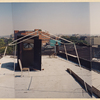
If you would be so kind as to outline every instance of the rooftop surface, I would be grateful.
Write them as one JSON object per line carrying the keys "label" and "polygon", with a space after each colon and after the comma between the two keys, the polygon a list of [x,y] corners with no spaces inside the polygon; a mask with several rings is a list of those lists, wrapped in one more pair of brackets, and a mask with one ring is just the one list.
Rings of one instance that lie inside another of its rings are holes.
{"label": "rooftop surface", "polygon": [[91,71],[87,70],[88,69],[81,68],[76,64],[61,58],[57,56],[56,58],[47,56],[42,56],[42,69],[45,69],[41,71],[30,71],[28,75],[28,72],[23,72],[23,76],[21,78],[21,72],[14,72],[14,59],[16,63],[17,61],[18,60],[11,58],[9,57],[11,56],[6,56],[1,59],[0,60],[1,65],[0,74],[0,92],[2,91],[1,95],[0,93],[0,98],[91,98],[90,96],[79,84],[66,70],[69,68],[82,78],[86,82],[87,82],[90,86],[92,82],[90,81],[92,80],[91,75]]}

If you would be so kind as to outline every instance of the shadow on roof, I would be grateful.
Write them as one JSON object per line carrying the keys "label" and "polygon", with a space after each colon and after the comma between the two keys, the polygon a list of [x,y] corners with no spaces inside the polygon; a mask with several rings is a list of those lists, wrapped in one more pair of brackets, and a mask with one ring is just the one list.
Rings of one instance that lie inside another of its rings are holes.
{"label": "shadow on roof", "polygon": [[[10,70],[14,70],[14,63],[10,62],[8,63],[3,63],[1,66],[1,68],[5,68]],[[15,63],[15,67],[16,65],[18,63]]]}

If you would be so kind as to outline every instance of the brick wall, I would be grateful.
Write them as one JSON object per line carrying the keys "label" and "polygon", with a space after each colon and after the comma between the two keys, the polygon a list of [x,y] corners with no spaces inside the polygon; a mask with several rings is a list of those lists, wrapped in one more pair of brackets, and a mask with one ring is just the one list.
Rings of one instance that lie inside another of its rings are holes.
{"label": "brick wall", "polygon": [[[35,31],[38,31],[39,36],[39,39],[43,40],[42,41],[42,45],[43,45],[49,42],[50,38],[47,37],[46,36],[49,36],[51,35],[47,32],[43,32],[42,30],[38,29],[34,29],[34,31],[23,31],[15,30],[14,33],[14,39],[17,39],[17,35],[24,35],[22,36],[26,35],[30,34],[28,33],[36,32],[32,34],[30,35],[36,35],[38,33]],[[45,36],[44,37],[42,34],[47,35]]]}

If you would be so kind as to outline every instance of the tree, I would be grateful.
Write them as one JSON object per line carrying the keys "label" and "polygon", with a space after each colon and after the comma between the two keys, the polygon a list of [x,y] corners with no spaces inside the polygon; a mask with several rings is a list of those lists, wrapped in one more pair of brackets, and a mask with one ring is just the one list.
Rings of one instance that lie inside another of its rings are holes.
{"label": "tree", "polygon": [[[78,45],[83,46],[88,46],[87,42],[83,39],[85,39],[85,36],[84,36],[79,39],[78,37],[70,36],[71,37],[66,36],[62,36],[62,38],[66,39],[73,42]],[[66,43],[64,40],[62,42]]]}
{"label": "tree", "polygon": [[3,39],[0,39],[0,47],[2,47],[6,44],[5,43]]}
{"label": "tree", "polygon": [[6,54],[11,55],[13,54],[13,47],[11,46],[10,45],[7,49],[7,50]]}
{"label": "tree", "polygon": [[[0,41],[0,54],[3,54],[5,50],[5,48],[11,41],[12,43],[12,39],[1,38]],[[12,48],[11,46],[7,48],[7,50],[6,54],[10,55],[13,54],[13,46]]]}

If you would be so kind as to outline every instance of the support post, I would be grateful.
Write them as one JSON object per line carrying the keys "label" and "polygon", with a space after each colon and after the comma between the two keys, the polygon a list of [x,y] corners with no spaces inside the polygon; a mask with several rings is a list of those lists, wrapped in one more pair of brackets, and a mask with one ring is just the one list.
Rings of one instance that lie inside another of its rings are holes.
{"label": "support post", "polygon": [[[74,45],[75,49],[78,61],[80,67],[81,69],[81,66],[78,54],[75,43]],[[87,89],[87,87],[85,81],[83,80],[84,81],[84,85],[87,92],[88,92]]]}
{"label": "support post", "polygon": [[5,49],[4,56],[5,56],[7,49],[7,45]]}
{"label": "support post", "polygon": [[67,60],[68,60],[68,57],[66,47],[64,43],[64,47]]}
{"label": "support post", "polygon": [[75,43],[74,46],[76,54],[78,61],[80,68],[81,66],[78,54]]}
{"label": "support post", "polygon": [[16,46],[15,44],[15,48],[14,57],[14,72],[15,70],[15,62],[16,50]]}

